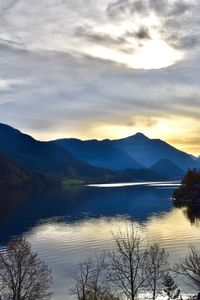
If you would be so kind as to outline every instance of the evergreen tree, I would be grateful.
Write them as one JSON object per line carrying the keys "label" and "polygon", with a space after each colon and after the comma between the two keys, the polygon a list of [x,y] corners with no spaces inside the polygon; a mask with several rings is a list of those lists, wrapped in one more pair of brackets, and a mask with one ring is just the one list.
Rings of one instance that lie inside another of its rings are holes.
{"label": "evergreen tree", "polygon": [[181,298],[180,295],[181,291],[180,290],[177,286],[172,276],[168,273],[164,276],[163,284],[164,288],[164,292],[167,294],[168,298],[168,300],[174,300],[180,298]]}

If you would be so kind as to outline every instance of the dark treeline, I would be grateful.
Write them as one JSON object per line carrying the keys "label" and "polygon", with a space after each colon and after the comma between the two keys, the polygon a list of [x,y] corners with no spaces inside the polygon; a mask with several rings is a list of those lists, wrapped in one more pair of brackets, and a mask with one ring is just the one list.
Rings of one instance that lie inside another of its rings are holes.
{"label": "dark treeline", "polygon": [[173,203],[175,207],[184,207],[184,213],[191,222],[192,223],[198,222],[200,218],[200,170],[195,169],[191,169],[186,173],[183,179],[179,188],[174,191],[173,196]]}
{"label": "dark treeline", "polygon": [[60,180],[55,176],[51,175],[39,174],[40,173],[30,171],[23,167],[12,159],[6,154],[4,152],[0,151],[0,189],[1,191],[10,190],[14,190],[23,188],[32,189],[36,189],[34,188],[40,189],[44,188],[48,186],[54,186],[56,187],[61,186]]}
{"label": "dark treeline", "polygon": [[[152,244],[147,240],[142,238],[134,227],[130,227],[124,232],[119,231],[117,235],[113,235],[115,242],[115,246],[112,251],[104,252],[89,258],[76,266],[72,272],[70,278],[72,282],[70,293],[70,298],[80,300],[134,300],[140,298],[156,300],[160,296],[164,296],[168,299],[182,299],[182,294],[180,289],[176,283],[176,275],[186,278],[189,285],[196,289],[197,293],[187,299],[197,299],[200,288],[200,254],[195,248],[191,247],[189,255],[181,259],[172,267],[169,262],[169,257],[165,250],[161,248],[158,244]],[[0,255],[0,300],[25,300],[50,299],[51,295],[50,290],[52,279],[50,270],[46,264],[39,259],[37,254],[32,252],[30,243],[23,239],[18,239],[11,242],[7,247]]]}
{"label": "dark treeline", "polygon": [[199,204],[200,206],[200,170],[194,169],[190,169],[192,170],[188,170],[181,183],[181,185],[174,193],[174,197],[176,202],[182,204],[192,203],[197,205]]}

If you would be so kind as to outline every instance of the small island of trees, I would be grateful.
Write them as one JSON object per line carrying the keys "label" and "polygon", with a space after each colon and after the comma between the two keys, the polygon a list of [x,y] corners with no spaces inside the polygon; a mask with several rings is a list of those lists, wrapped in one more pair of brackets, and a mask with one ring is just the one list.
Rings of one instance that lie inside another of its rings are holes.
{"label": "small island of trees", "polygon": [[178,203],[183,204],[198,204],[200,207],[200,170],[194,169],[192,170],[188,170],[181,183],[181,186],[176,190],[175,191],[173,196],[175,201]]}

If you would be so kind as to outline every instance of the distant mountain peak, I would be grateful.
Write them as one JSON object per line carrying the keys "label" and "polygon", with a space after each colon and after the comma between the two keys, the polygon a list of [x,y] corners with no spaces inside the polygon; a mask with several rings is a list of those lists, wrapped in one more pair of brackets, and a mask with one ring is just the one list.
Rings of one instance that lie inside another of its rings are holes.
{"label": "distant mountain peak", "polygon": [[135,137],[140,138],[149,139],[147,136],[140,132],[137,132],[136,134],[131,137]]}
{"label": "distant mountain peak", "polygon": [[137,133],[131,136],[130,136],[123,138],[119,139],[119,141],[125,140],[124,141],[139,140],[144,141],[144,140],[148,141],[146,140],[150,140],[147,136],[140,132],[137,132]]}

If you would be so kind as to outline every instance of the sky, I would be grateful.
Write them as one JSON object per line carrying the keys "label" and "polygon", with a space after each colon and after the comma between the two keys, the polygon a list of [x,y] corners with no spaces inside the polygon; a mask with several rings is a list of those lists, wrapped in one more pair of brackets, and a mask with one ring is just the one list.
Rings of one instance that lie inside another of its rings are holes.
{"label": "sky", "polygon": [[55,139],[61,137],[75,137],[83,139],[120,138],[142,132],[151,138],[160,138],[183,150],[196,155],[200,155],[200,29],[200,4],[199,0],[66,0],[0,0],[0,122],[8,124],[41,140]]}

